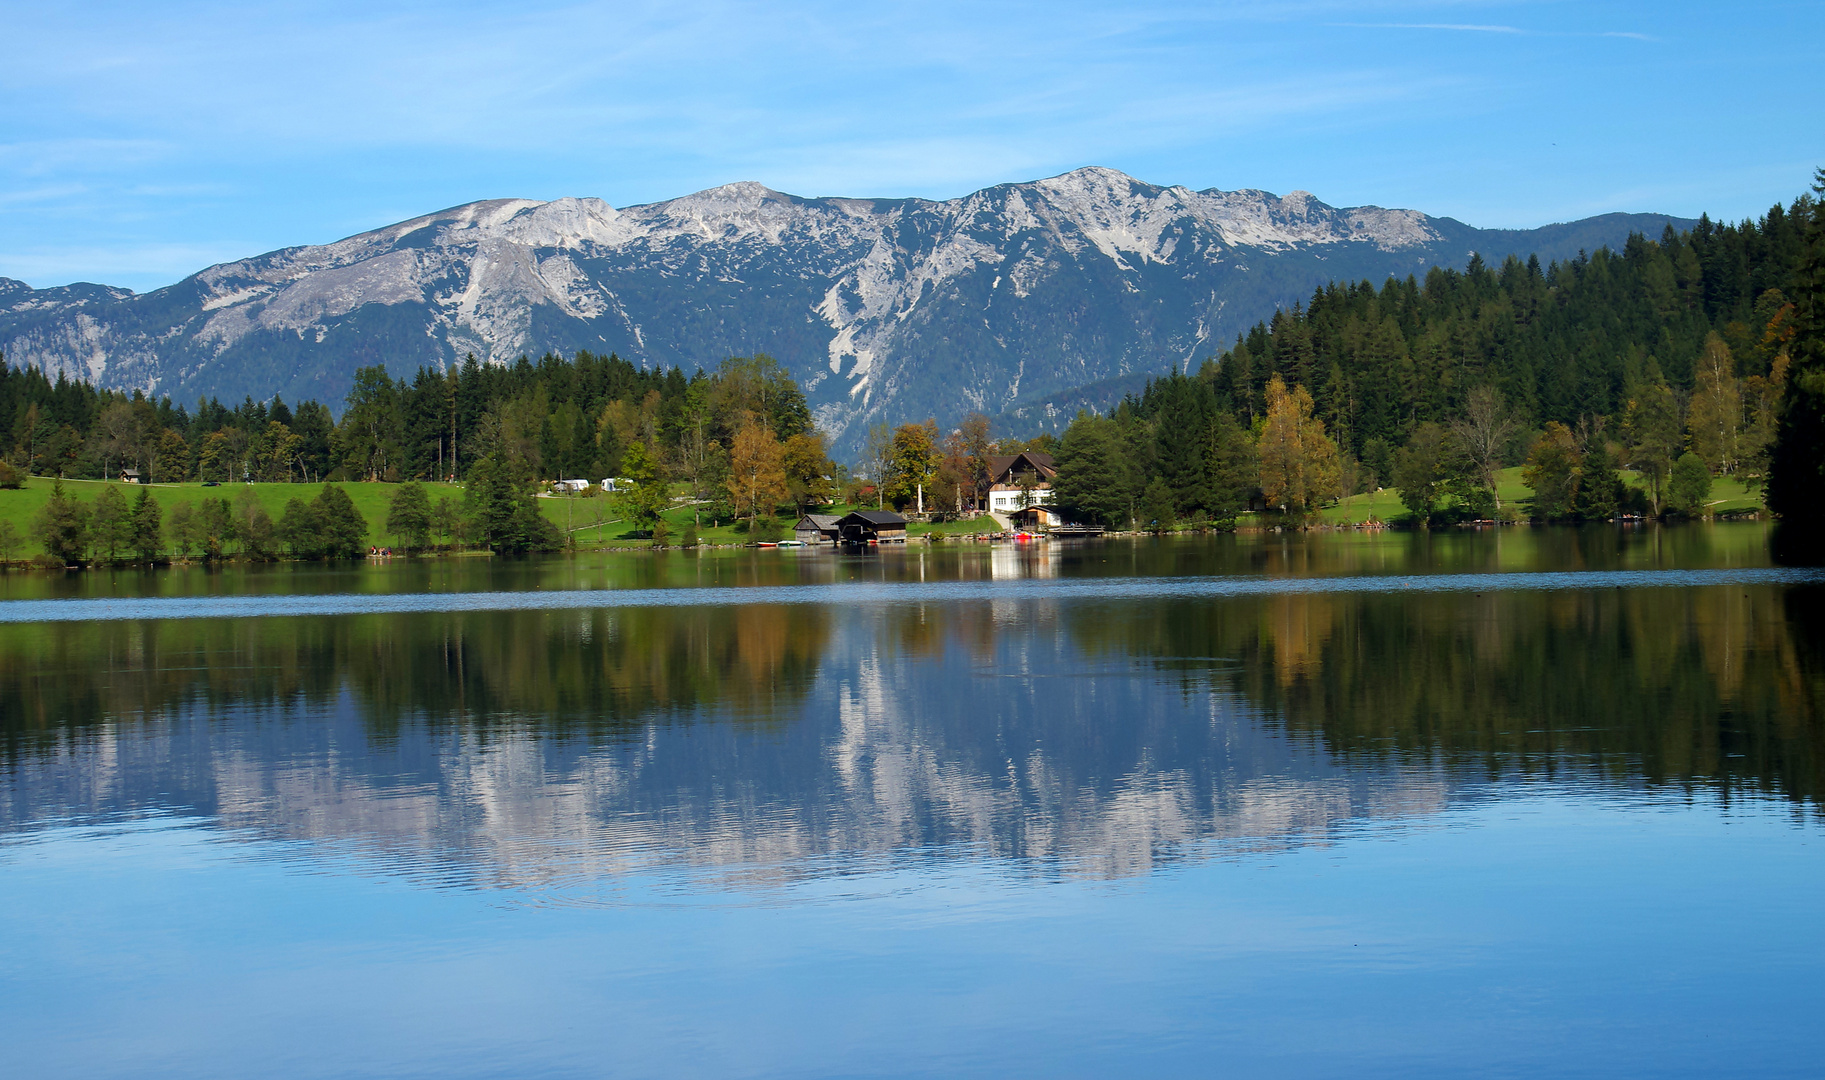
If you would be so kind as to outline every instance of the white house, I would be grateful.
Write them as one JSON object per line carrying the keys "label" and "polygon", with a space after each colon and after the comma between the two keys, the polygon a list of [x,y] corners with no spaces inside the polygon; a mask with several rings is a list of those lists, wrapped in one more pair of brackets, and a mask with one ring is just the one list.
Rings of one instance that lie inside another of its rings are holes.
{"label": "white house", "polygon": [[[990,510],[1002,514],[1010,514],[1022,508],[1023,496],[1027,496],[1026,505],[1036,507],[1046,505],[1053,496],[1051,482],[1058,472],[1052,455],[1039,452],[1022,452],[1014,455],[992,456],[988,460],[990,479],[988,494]],[[1022,492],[1023,483],[1029,492]]]}

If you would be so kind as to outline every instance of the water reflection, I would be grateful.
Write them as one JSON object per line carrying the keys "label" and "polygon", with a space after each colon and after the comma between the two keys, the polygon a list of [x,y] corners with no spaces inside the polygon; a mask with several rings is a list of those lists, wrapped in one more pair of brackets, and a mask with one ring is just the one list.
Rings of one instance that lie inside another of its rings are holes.
{"label": "water reflection", "polygon": [[1339,591],[1217,597],[1163,590],[1147,598],[1060,597],[401,614],[249,620],[166,620],[0,626],[0,708],[8,758],[0,827],[18,834],[51,820],[175,811],[263,837],[378,853],[390,870],[444,883],[536,888],[549,897],[593,898],[626,869],[680,868],[750,884],[912,860],[994,859],[1036,872],[1106,877],[1138,874],[1192,853],[1323,842],[1343,830],[1416,819],[1521,782],[1596,785],[1621,794],[1667,785],[1724,798],[1766,791],[1814,808],[1821,792],[1822,633],[1818,586],[1732,585],[1681,588],[1425,593]]}

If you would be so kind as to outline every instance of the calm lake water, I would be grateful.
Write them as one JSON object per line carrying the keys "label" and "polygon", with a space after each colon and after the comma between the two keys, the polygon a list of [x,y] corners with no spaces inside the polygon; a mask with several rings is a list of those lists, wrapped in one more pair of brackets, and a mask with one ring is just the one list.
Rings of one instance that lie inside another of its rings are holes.
{"label": "calm lake water", "polygon": [[1825,574],[1774,562],[1763,525],[1268,537],[833,552],[742,552],[0,577],[0,1032],[9,1076],[105,1076],[1816,1076],[1825,984]]}

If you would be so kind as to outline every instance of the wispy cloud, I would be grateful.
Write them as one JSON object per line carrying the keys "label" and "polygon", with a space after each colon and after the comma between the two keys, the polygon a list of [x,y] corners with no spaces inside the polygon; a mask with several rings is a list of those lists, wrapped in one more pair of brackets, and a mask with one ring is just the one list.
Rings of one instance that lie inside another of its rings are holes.
{"label": "wispy cloud", "polygon": [[[1781,8],[1787,50],[1766,50],[1768,15],[1691,0],[1220,0],[1010,0],[1000,5],[971,0],[781,0],[762,6],[743,0],[523,0],[289,0],[251,7],[222,0],[93,0],[89,5],[8,5],[8,60],[0,72],[0,250],[13,272],[151,284],[150,275],[188,273],[210,258],[338,237],[477,198],[593,195],[626,206],[746,178],[802,194],[947,197],[1099,162],[1159,183],[1313,191],[1338,206],[1371,201],[1490,221],[1555,220],[1650,177],[1691,176],[1693,192],[1645,209],[1753,213],[1792,184],[1731,180],[1681,149],[1688,130],[1735,125],[1757,163],[1784,152],[1825,158],[1825,143],[1758,106],[1772,94],[1802,99],[1815,75],[1805,61],[1825,45],[1825,6]],[[1650,45],[1655,37],[1707,43],[1702,55]],[[1757,80],[1729,78],[1754,64]]]}
{"label": "wispy cloud", "polygon": [[1507,25],[1492,24],[1363,22],[1329,22],[1324,25],[1336,28],[1407,30],[1461,32],[1536,37],[1577,38],[1619,38],[1650,42],[1660,42],[1659,38],[1644,33],[1625,31],[1580,31],[1536,30]]}
{"label": "wispy cloud", "polygon": [[1526,35],[1530,32],[1512,26],[1496,25],[1434,23],[1349,23],[1337,22],[1325,24],[1333,27],[1344,28],[1454,31],[1522,35]]}

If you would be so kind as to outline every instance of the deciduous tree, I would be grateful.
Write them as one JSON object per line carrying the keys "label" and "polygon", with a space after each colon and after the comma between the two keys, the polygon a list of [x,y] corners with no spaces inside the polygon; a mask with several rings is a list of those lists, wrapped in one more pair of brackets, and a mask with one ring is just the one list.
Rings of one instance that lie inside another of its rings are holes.
{"label": "deciduous tree", "polygon": [[161,552],[162,526],[162,512],[150,489],[142,487],[132,507],[130,538],[131,546],[140,560],[149,563],[157,560]]}
{"label": "deciduous tree", "polygon": [[1573,512],[1580,458],[1575,439],[1567,426],[1556,421],[1548,424],[1530,452],[1527,465],[1523,472],[1523,480],[1534,492],[1532,507],[1534,516],[1549,520],[1564,518]]}
{"label": "deciduous tree", "polygon": [[428,496],[423,486],[415,480],[401,485],[395,492],[390,504],[386,527],[400,545],[409,550],[423,549],[429,545],[431,529],[431,509]]}
{"label": "deciduous tree", "polygon": [[91,516],[91,535],[93,544],[107,560],[114,561],[124,551],[130,549],[132,538],[131,509],[116,484],[104,484],[92,507]]}
{"label": "deciduous tree", "polygon": [[1313,399],[1303,386],[1295,385],[1290,391],[1277,374],[1267,386],[1267,413],[1258,446],[1261,488],[1268,504],[1294,516],[1302,516],[1337,497],[1341,475],[1336,445],[1326,436],[1323,421],[1312,416]]}
{"label": "deciduous tree", "polygon": [[49,500],[36,519],[35,530],[38,539],[50,557],[65,564],[80,564],[86,559],[89,542],[89,510],[66,493],[60,478],[54,485]]}
{"label": "deciduous tree", "polygon": [[750,424],[736,434],[730,451],[728,487],[735,509],[749,518],[750,528],[763,512],[771,514],[775,506],[789,497],[786,475],[782,463],[782,449],[770,428],[761,424]]}
{"label": "deciduous tree", "polygon": [[1697,372],[1697,384],[1686,416],[1691,449],[1707,462],[1717,475],[1734,473],[1740,460],[1740,440],[1743,412],[1741,386],[1735,374],[1735,363],[1730,350],[1719,334],[1713,332],[1707,337]]}

